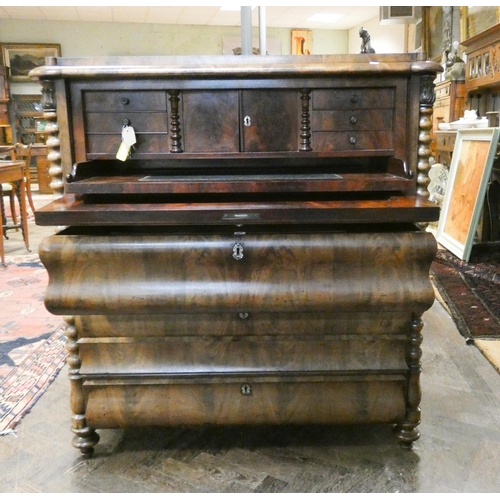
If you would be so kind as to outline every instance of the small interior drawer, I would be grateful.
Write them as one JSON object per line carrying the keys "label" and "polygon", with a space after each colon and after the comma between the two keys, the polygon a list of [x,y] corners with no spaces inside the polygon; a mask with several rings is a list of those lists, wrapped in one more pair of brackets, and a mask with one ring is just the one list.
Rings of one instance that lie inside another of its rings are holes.
{"label": "small interior drawer", "polygon": [[361,109],[365,110],[372,109],[389,109],[394,107],[395,97],[395,89],[391,88],[351,88],[347,89],[342,89],[314,90],[312,94],[312,106],[313,110],[330,110],[353,109]]}
{"label": "small interior drawer", "polygon": [[167,111],[167,94],[163,91],[149,91],[143,90],[139,91],[127,90],[125,91],[86,91],[83,96],[84,104],[84,110],[87,112],[111,112],[149,111]]}
{"label": "small interior drawer", "polygon": [[137,112],[118,112],[114,113],[108,112],[104,113],[98,112],[88,112],[85,117],[86,123],[86,129],[87,133],[121,133],[123,125],[131,125],[134,129],[135,133],[152,132],[161,132],[168,133],[168,117],[166,112],[151,112],[147,113]]}

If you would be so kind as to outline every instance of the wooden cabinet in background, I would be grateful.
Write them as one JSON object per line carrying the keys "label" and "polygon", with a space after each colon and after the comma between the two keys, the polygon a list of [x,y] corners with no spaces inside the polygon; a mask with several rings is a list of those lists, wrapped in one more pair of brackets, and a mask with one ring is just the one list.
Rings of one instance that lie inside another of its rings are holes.
{"label": "wooden cabinet in background", "polygon": [[43,112],[41,106],[41,95],[12,94],[12,104],[13,120],[16,133],[16,141],[26,145],[35,143],[44,142],[44,137],[37,134],[36,125],[36,120],[42,117]]}
{"label": "wooden cabinet in background", "polygon": [[[437,84],[435,90],[436,94],[436,98],[433,111],[433,132],[434,140],[431,147],[434,157],[437,163],[443,163],[438,159],[439,151],[443,151],[444,144],[438,144],[438,137],[439,131],[438,127],[439,123],[449,123],[457,120],[464,115],[465,95],[465,82],[453,81],[448,80]],[[442,143],[443,137],[440,138]]]}
{"label": "wooden cabinet in background", "polygon": [[451,160],[455,144],[457,133],[456,131],[439,131],[435,133],[435,142],[436,148],[435,159],[436,163],[443,164],[449,168],[451,164]]}
{"label": "wooden cabinet in background", "polygon": [[8,106],[10,99],[10,94],[8,78],[8,69],[4,66],[0,66],[0,145],[7,145],[12,144],[12,131],[9,116]]}

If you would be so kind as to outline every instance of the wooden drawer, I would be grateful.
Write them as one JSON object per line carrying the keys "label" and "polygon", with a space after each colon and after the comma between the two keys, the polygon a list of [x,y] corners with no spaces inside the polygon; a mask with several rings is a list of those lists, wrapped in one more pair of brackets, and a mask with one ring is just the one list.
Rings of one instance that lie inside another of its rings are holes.
{"label": "wooden drawer", "polygon": [[312,110],[340,110],[359,109],[363,110],[374,109],[392,109],[395,105],[395,89],[391,88],[351,88],[347,89],[314,90],[312,93]]}
{"label": "wooden drawer", "polygon": [[356,131],[328,132],[313,132],[312,137],[312,143],[314,151],[352,151],[375,150],[392,150],[394,146],[393,141],[393,136],[392,131]]}
{"label": "wooden drawer", "polygon": [[450,96],[450,86],[449,84],[447,85],[442,87],[436,86],[435,93],[436,97],[436,101],[443,99]]}
{"label": "wooden drawer", "polygon": [[207,330],[205,337],[124,338],[79,339],[78,343],[82,364],[80,372],[83,376],[110,375],[137,375],[160,374],[164,376],[249,373],[256,374],[281,372],[314,373],[377,370],[403,373],[407,368],[405,360],[405,350],[408,341],[406,336],[394,337],[334,337],[295,336],[294,338],[282,339],[274,337],[224,337],[213,340]]}
{"label": "wooden drawer", "polygon": [[136,426],[158,426],[212,424],[220,425],[303,424],[347,424],[391,422],[402,422],[405,417],[405,392],[406,380],[402,376],[368,377],[343,376],[301,377],[254,377],[248,375],[223,379],[178,380],[151,379],[135,383],[130,379],[91,380],[84,383],[84,392],[87,403],[86,416],[88,424],[95,428],[110,428]]}
{"label": "wooden drawer", "polygon": [[453,152],[457,135],[456,132],[450,132],[444,133],[439,131],[436,135],[436,149],[439,150],[449,152]]}
{"label": "wooden drawer", "polygon": [[96,91],[86,90],[83,95],[84,112],[125,112],[148,111],[167,111],[167,94],[163,91],[150,91],[146,90],[136,91],[131,90],[121,91]]}
{"label": "wooden drawer", "polygon": [[329,311],[308,313],[309,312],[243,312],[209,314],[179,314],[174,313],[143,316],[139,315],[119,315],[105,316],[101,315],[75,316],[75,322],[80,338],[119,338],[190,337],[208,335],[212,338],[225,337],[262,336],[295,336],[300,332],[303,336],[324,335],[335,336],[352,335],[377,336],[392,335],[406,335],[411,319],[411,311],[375,311],[359,313],[339,312],[333,314]]}
{"label": "wooden drawer", "polygon": [[340,113],[337,111],[318,111],[313,114],[311,122],[311,127],[313,131],[342,131],[346,130],[361,131],[381,130],[388,131],[392,131],[393,125],[393,109],[387,110],[357,110],[351,113],[345,112]]}
{"label": "wooden drawer", "polygon": [[[103,157],[110,158],[114,158],[122,141],[121,133],[113,134],[87,134],[87,159]],[[169,135],[166,133],[160,134],[156,133],[148,134],[136,134],[136,140],[134,158],[139,159],[143,157],[147,157],[152,153],[170,153],[170,146]]]}
{"label": "wooden drawer", "polygon": [[135,133],[154,132],[168,133],[168,118],[166,112],[159,113],[155,112],[147,113],[143,112],[121,113],[123,112],[112,113],[90,112],[86,114],[86,128],[87,134],[100,133],[116,133],[120,134],[124,123],[134,127]]}
{"label": "wooden drawer", "polygon": [[428,270],[436,249],[433,236],[422,231],[398,233],[240,234],[215,234],[75,236],[52,236],[45,239],[40,247],[40,256],[51,278],[45,299],[46,307],[55,314],[122,314],[125,309],[130,314],[245,312],[344,311],[406,311],[410,303],[413,312],[426,310],[434,301],[434,293],[428,277]]}

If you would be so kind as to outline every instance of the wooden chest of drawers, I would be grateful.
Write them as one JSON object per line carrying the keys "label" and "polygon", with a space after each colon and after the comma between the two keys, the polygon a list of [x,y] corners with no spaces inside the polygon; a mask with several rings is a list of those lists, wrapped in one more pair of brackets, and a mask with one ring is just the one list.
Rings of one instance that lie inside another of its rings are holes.
{"label": "wooden chest of drawers", "polygon": [[[31,72],[44,86],[46,116],[55,123],[54,92],[59,107],[51,143],[60,155],[52,154],[56,201],[36,212],[37,224],[66,227],[42,243],[39,254],[51,277],[45,300],[50,312],[66,316],[75,447],[88,457],[99,439],[95,429],[160,425],[236,424],[393,423],[397,438],[406,446],[419,437],[421,315],[435,299],[427,272],[436,250],[434,238],[417,224],[438,219],[438,207],[425,200],[433,98],[432,85],[438,66],[412,55],[385,56],[362,55],[333,57],[207,58],[167,58],[136,60],[63,60]],[[133,126],[137,141],[127,161],[115,160],[123,126]]]}

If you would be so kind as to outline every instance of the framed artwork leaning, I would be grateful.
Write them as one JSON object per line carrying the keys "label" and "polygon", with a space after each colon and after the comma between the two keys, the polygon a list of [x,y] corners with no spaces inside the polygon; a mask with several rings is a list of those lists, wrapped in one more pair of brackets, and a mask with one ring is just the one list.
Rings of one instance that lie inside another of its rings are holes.
{"label": "framed artwork leaning", "polygon": [[10,68],[10,79],[13,81],[29,81],[28,74],[33,68],[44,65],[46,57],[61,57],[61,48],[60,44],[40,44],[18,43],[6,43],[1,45],[2,65],[6,66]]}
{"label": "framed artwork leaning", "polygon": [[438,242],[459,258],[465,261],[469,260],[479,220],[481,216],[486,191],[497,149],[500,132],[500,128],[472,128],[458,130],[450,168],[450,172],[442,207],[436,236]]}

